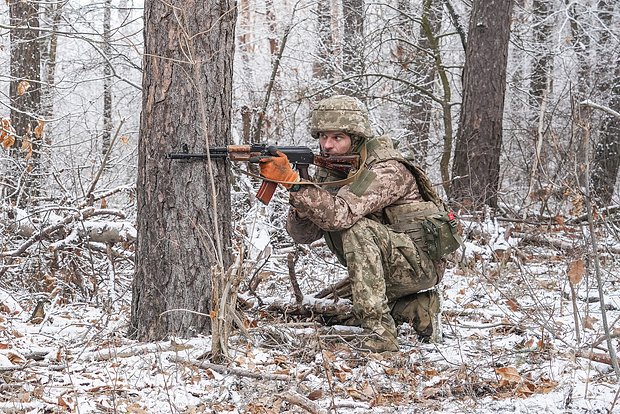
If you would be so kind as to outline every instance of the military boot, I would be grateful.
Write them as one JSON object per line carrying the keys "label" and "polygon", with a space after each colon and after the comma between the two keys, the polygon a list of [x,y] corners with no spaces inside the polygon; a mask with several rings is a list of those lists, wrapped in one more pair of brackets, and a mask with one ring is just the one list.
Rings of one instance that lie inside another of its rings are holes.
{"label": "military boot", "polygon": [[397,324],[407,322],[414,328],[420,340],[424,342],[441,342],[442,335],[441,330],[440,299],[436,289],[426,291],[417,293],[400,298],[393,304],[391,313],[394,319]]}
{"label": "military boot", "polygon": [[365,328],[366,334],[362,339],[359,349],[365,351],[377,353],[388,352],[396,352],[399,350],[397,338],[397,332],[395,324],[391,316],[388,314],[383,316],[380,325],[373,329]]}
{"label": "military boot", "polygon": [[364,327],[355,332],[348,329],[342,330],[331,327],[327,331],[327,335],[332,342],[340,340],[347,342],[352,349],[360,351],[378,353],[399,351],[396,328],[393,320],[389,314],[384,316],[380,322],[371,323],[373,321],[364,320]]}

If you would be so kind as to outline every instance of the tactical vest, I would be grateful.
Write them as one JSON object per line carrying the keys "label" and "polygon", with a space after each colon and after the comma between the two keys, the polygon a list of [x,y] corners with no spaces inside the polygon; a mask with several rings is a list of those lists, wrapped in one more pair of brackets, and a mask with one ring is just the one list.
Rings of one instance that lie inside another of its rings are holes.
{"label": "tactical vest", "polygon": [[[427,252],[432,260],[441,260],[443,256],[456,250],[462,244],[456,230],[456,220],[453,214],[447,212],[444,204],[434,189],[430,180],[424,171],[403,157],[401,153],[393,146],[392,139],[386,135],[369,140],[366,144],[367,152],[367,158],[359,177],[349,185],[350,191],[359,196],[365,192],[376,176],[369,168],[376,163],[395,159],[405,165],[415,178],[418,189],[424,201],[417,202],[405,201],[401,204],[397,202],[385,207],[382,211],[371,214],[365,217],[386,225],[394,231],[407,233],[413,240],[418,248]],[[346,265],[343,250],[341,232],[329,232],[325,231],[324,237],[328,246],[342,264]],[[318,182],[326,182],[339,180],[347,177],[339,173],[324,169],[318,169],[315,178]],[[336,194],[340,187],[326,187],[331,194]]]}

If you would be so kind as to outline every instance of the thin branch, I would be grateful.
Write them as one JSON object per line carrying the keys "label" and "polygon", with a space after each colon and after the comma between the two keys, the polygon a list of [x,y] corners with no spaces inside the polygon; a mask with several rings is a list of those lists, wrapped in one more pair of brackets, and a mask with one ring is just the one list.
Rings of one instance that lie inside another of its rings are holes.
{"label": "thin branch", "polygon": [[223,375],[232,375],[251,378],[261,380],[290,381],[293,379],[291,376],[282,374],[273,374],[249,371],[244,369],[239,368],[229,367],[222,365],[210,363],[190,358],[184,358],[172,356],[167,359],[171,362],[190,364],[199,368],[208,369]]}
{"label": "thin branch", "polygon": [[581,102],[580,101],[580,105],[592,107],[592,108],[601,110],[615,117],[620,118],[620,113],[608,107],[601,105],[589,100],[585,100]]}
{"label": "thin branch", "polygon": [[121,129],[126,119],[122,119],[119,124],[117,128],[114,136],[106,152],[99,168],[88,189],[85,194],[85,198],[88,199],[91,195],[95,189],[96,185],[100,178],[102,173],[106,166],[111,153],[115,143],[119,135]]}

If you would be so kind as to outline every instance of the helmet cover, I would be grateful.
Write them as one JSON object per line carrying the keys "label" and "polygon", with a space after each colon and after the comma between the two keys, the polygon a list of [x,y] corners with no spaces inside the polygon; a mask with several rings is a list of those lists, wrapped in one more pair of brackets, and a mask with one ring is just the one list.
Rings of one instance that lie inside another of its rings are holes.
{"label": "helmet cover", "polygon": [[310,133],[314,138],[318,138],[320,132],[345,132],[353,138],[361,138],[365,140],[372,138],[374,134],[369,122],[368,112],[360,100],[356,98],[344,95],[336,95],[319,101],[311,114],[310,127]]}

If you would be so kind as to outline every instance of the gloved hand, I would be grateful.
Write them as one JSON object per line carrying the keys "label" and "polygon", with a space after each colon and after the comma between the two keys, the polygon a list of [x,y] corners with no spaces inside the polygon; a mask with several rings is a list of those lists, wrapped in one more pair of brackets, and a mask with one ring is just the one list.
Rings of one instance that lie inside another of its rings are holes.
{"label": "gloved hand", "polygon": [[[299,181],[299,177],[298,173],[294,171],[286,155],[280,151],[269,151],[275,155],[268,157],[262,157],[257,161],[259,162],[260,174],[264,177],[272,180],[281,181],[294,182]],[[289,189],[293,184],[282,184],[285,188]]]}

